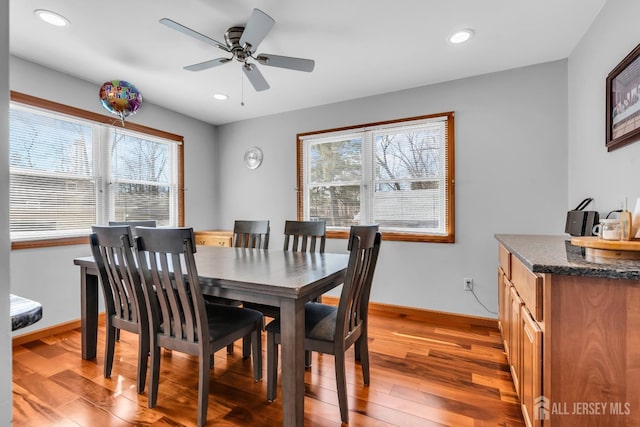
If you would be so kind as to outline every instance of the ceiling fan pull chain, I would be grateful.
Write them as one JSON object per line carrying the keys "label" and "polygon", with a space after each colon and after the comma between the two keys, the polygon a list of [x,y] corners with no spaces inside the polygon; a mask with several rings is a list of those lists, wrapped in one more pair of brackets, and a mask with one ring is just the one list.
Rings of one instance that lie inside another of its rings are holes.
{"label": "ceiling fan pull chain", "polygon": [[244,106],[244,78],[242,70],[241,71],[240,73],[241,77],[241,106],[245,107]]}

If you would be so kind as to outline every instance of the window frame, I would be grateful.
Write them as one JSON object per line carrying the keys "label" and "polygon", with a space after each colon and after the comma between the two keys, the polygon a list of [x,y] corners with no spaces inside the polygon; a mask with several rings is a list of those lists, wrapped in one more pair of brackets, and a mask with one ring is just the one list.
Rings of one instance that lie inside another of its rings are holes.
{"label": "window frame", "polygon": [[[178,176],[177,180],[178,226],[184,227],[184,137],[179,135],[163,131],[131,122],[123,123],[111,117],[74,107],[15,91],[10,91],[10,101],[12,102],[45,110],[52,113],[58,113],[102,124],[106,124],[115,128],[120,128],[176,142],[177,146],[177,158]],[[88,244],[88,236],[53,238],[11,241],[11,250],[72,245]]]}
{"label": "window frame", "polygon": [[[298,220],[304,220],[305,204],[304,169],[304,137],[335,133],[344,133],[360,129],[385,126],[408,122],[432,119],[440,117],[446,117],[447,131],[446,157],[447,159],[445,179],[448,185],[445,194],[445,213],[447,225],[445,234],[435,234],[389,231],[383,231],[382,236],[383,240],[418,242],[449,243],[455,243],[455,140],[454,111],[378,122],[300,133],[296,134],[297,214]],[[331,230],[327,229],[327,238],[348,238],[349,230]]]}

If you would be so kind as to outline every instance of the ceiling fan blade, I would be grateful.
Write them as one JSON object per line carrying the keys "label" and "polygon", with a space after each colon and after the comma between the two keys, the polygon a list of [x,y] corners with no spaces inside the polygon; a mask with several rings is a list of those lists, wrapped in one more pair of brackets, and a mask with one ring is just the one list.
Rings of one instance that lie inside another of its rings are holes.
{"label": "ceiling fan blade", "polygon": [[256,91],[263,91],[269,89],[270,87],[266,80],[256,66],[252,64],[247,63],[243,65],[242,69]]}
{"label": "ceiling fan blade", "polygon": [[299,58],[269,54],[261,54],[256,57],[256,59],[259,63],[268,66],[283,68],[301,71],[309,72],[313,71],[315,64],[314,60]]}
{"label": "ceiling fan blade", "polygon": [[190,36],[210,45],[218,47],[228,52],[229,50],[226,44],[217,41],[211,38],[191,29],[180,24],[170,19],[166,18],[163,18],[158,21],[162,24],[168,27],[184,34]]}
{"label": "ceiling fan blade", "polygon": [[228,62],[232,59],[228,58],[217,58],[217,59],[206,61],[204,62],[183,67],[183,69],[190,71],[199,71],[219,66]]}
{"label": "ceiling fan blade", "polygon": [[239,42],[241,46],[250,45],[250,50],[253,54],[259,45],[264,39],[275,23],[275,22],[270,16],[258,9],[253,9],[252,14],[244,30]]}

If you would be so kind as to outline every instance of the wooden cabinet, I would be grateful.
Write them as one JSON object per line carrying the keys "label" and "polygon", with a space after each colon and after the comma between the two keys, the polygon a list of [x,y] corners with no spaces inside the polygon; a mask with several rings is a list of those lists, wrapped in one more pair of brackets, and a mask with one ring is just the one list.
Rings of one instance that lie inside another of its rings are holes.
{"label": "wooden cabinet", "polygon": [[543,282],[541,277],[529,271],[522,262],[509,253],[501,244],[499,250],[499,322],[501,326],[504,345],[516,393],[520,400],[524,419],[527,426],[541,427],[540,417],[534,414],[542,394],[542,328],[539,323],[543,318]]}
{"label": "wooden cabinet", "polygon": [[510,259],[511,255],[501,244],[499,248],[498,285],[498,296],[499,300],[498,305],[498,324],[503,338],[503,342],[507,358],[509,358],[509,326],[508,322],[510,310],[510,289],[511,285],[510,280],[511,271],[510,264]]}
{"label": "wooden cabinet", "polygon": [[501,318],[503,342],[507,359],[510,360],[510,341],[511,335],[510,331],[511,305],[511,282],[507,279],[506,275],[503,275],[502,280],[502,284],[498,287],[502,289],[502,303],[499,316]]}
{"label": "wooden cabinet", "polygon": [[515,286],[510,287],[510,296],[509,331],[510,355],[509,359],[511,372],[516,392],[521,399],[522,397],[520,386],[520,373],[522,369],[522,361],[521,357],[522,343],[522,335],[521,310],[527,311],[522,300],[519,296]]}
{"label": "wooden cabinet", "polygon": [[[612,262],[596,264],[587,261],[582,253],[561,236],[557,239],[547,236],[504,235],[499,239],[511,241],[514,250],[506,250],[509,246],[500,241],[498,284],[503,301],[499,315],[509,362],[526,426],[538,427],[640,427],[640,276],[638,263]],[[510,280],[507,276],[505,262],[509,258]],[[505,302],[508,288],[511,300]]]}
{"label": "wooden cabinet", "polygon": [[225,230],[201,230],[199,231],[194,231],[196,245],[204,245],[213,246],[230,247],[232,246],[233,232]]}
{"label": "wooden cabinet", "polygon": [[521,407],[523,415],[526,425],[537,427],[541,426],[540,413],[533,413],[541,408],[535,406],[540,405],[542,393],[542,330],[537,322],[533,318],[527,309],[522,306],[520,318],[521,326],[521,360],[519,376]]}

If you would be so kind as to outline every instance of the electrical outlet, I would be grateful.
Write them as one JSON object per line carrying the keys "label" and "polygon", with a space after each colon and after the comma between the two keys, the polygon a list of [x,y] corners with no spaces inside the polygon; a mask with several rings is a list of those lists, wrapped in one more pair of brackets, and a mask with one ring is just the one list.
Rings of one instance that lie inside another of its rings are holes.
{"label": "electrical outlet", "polygon": [[464,290],[467,291],[472,291],[473,289],[473,279],[471,278],[464,278]]}

